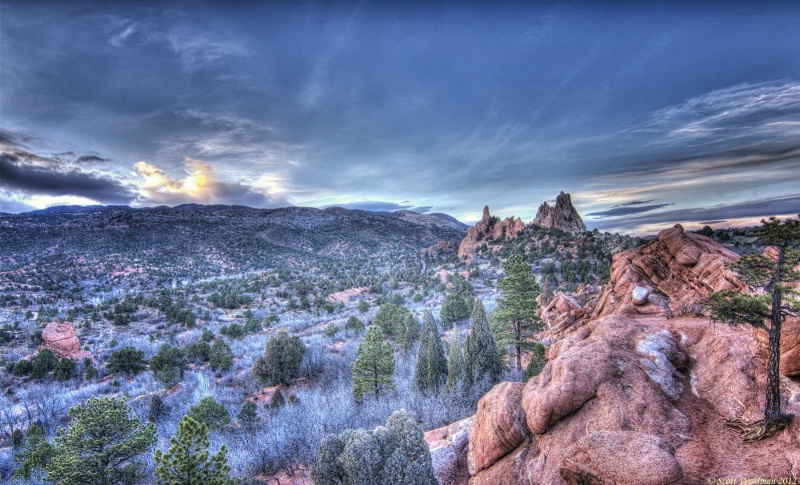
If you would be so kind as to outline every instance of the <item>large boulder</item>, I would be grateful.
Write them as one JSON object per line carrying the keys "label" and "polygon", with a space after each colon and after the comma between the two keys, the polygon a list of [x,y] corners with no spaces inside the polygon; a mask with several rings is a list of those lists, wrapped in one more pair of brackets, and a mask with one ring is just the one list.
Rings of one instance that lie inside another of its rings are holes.
{"label": "large boulder", "polygon": [[425,439],[428,444],[431,455],[435,476],[441,485],[455,485],[465,483],[469,476],[467,465],[467,446],[469,442],[469,434],[475,417],[468,417],[444,427],[434,429],[425,433]]}
{"label": "large boulder", "polygon": [[50,322],[42,332],[42,339],[45,341],[43,347],[48,349],[54,353],[58,358],[71,358],[77,361],[81,360],[85,357],[92,357],[89,353],[81,350],[81,346],[73,322]]}
{"label": "large boulder", "polygon": [[619,432],[609,431],[600,431],[586,436],[566,450],[560,464],[560,475],[567,484],[576,485],[590,484],[627,485],[669,485],[679,483],[684,479],[681,467],[674,455],[675,451],[672,445],[660,437],[636,432],[624,431]]}
{"label": "large boulder", "polygon": [[504,382],[496,386],[479,400],[475,420],[470,431],[468,458],[469,472],[473,475],[489,466],[507,454],[522,443],[529,433],[521,403],[523,383],[519,382]]}
{"label": "large boulder", "polygon": [[734,273],[725,267],[725,263],[738,260],[739,256],[705,236],[685,232],[681,225],[663,231],[654,239],[640,247],[626,250],[614,256],[610,280],[591,317],[598,317],[613,314],[662,314],[666,315],[701,314],[703,310],[701,303],[711,292],[729,289],[744,290],[744,285],[736,279]]}

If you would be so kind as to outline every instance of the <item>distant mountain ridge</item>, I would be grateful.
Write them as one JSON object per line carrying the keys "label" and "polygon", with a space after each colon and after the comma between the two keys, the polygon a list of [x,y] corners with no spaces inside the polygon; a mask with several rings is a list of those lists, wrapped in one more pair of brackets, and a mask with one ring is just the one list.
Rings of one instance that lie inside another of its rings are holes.
{"label": "distant mountain ridge", "polygon": [[455,244],[463,238],[465,232],[450,221],[434,216],[381,214],[335,207],[324,209],[297,207],[258,209],[242,206],[186,204],[174,207],[133,208],[122,206],[60,207],[25,213],[0,215],[0,225],[3,229],[3,243],[0,247],[0,272],[7,265],[14,268],[20,261],[68,255],[125,255],[124,261],[133,256],[156,267],[166,261],[173,267],[202,267],[202,273],[210,275],[253,268],[277,268],[288,265],[295,267],[335,261],[360,261],[366,263],[376,256],[415,257],[424,249],[442,242]]}
{"label": "distant mountain ridge", "polygon": [[[60,205],[18,214],[22,216],[29,215],[54,215],[71,214],[75,215],[108,211],[128,210],[133,211],[160,211],[169,210],[185,212],[190,211],[196,211],[201,213],[222,215],[229,214],[241,215],[250,211],[262,211],[292,214],[291,209],[331,211],[356,211],[337,207],[330,207],[323,209],[291,206],[271,209],[261,209],[238,205],[207,205],[190,203],[171,207],[163,206],[135,208],[125,205]],[[406,221],[413,223],[458,230],[465,233],[469,226],[444,213],[436,213],[424,214],[408,210],[400,210],[392,212],[374,211],[363,211],[359,211]],[[6,216],[14,215],[6,213],[0,213]]]}

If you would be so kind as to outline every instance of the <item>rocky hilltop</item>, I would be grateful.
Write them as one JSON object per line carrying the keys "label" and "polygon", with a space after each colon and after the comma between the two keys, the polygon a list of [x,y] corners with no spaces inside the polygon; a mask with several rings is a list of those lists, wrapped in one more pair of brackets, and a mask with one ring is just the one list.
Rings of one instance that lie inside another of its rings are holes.
{"label": "rocky hilltop", "polygon": [[519,218],[512,216],[502,220],[498,217],[492,216],[488,206],[484,207],[482,217],[475,225],[469,228],[459,247],[458,256],[471,258],[475,249],[483,244],[491,244],[492,241],[504,239],[514,239],[526,228],[535,226],[547,229],[557,229],[574,234],[587,231],[586,226],[572,204],[570,195],[562,191],[557,198],[555,206],[550,206],[547,202],[543,202],[539,207],[536,218],[527,225]]}
{"label": "rocky hilltop", "polygon": [[587,231],[587,227],[572,204],[570,195],[562,191],[557,197],[555,205],[551,207],[546,201],[541,204],[535,218],[530,224],[548,229],[553,228],[559,229],[572,234]]}
{"label": "rocky hilltop", "polygon": [[[525,382],[501,382],[481,399],[470,426],[468,443],[462,449],[457,439],[431,441],[432,453],[440,458],[437,468],[441,483],[498,484],[709,484],[709,478],[740,479],[744,477],[800,477],[800,426],[797,421],[785,432],[758,443],[744,443],[724,422],[727,417],[753,421],[763,416],[767,349],[750,328],[712,323],[697,303],[712,290],[742,287],[723,265],[739,257],[705,237],[688,234],[678,225],[638,248],[615,256],[611,280],[602,295],[581,308],[576,299],[562,295],[550,312],[563,308],[576,318],[552,318],[560,323],[539,335],[547,346],[548,361],[541,374]],[[785,375],[796,368],[797,322],[787,322],[784,333],[787,344],[780,368]],[[784,377],[781,384],[787,413],[800,414],[800,382]]]}
{"label": "rocky hilltop", "polygon": [[459,257],[469,256],[475,248],[488,241],[503,238],[512,239],[525,229],[525,225],[520,218],[516,218],[512,216],[501,221],[498,217],[491,215],[489,207],[485,205],[481,220],[467,230],[467,234],[460,244],[458,252]]}

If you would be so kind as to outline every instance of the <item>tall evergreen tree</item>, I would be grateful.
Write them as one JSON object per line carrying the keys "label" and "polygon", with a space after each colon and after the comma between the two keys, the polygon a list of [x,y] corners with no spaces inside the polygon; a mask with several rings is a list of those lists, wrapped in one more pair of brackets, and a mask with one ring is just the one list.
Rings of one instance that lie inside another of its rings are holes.
{"label": "tall evergreen tree", "polygon": [[208,431],[207,426],[185,415],[179,424],[176,436],[170,438],[170,447],[166,454],[157,449],[154,456],[156,465],[155,474],[158,485],[192,485],[197,484],[220,485],[233,485],[234,480],[229,477],[231,468],[227,463],[227,449],[223,443],[215,456],[209,458],[209,450]]}
{"label": "tall evergreen tree", "polygon": [[449,346],[449,351],[447,373],[446,390],[451,393],[463,385],[466,375],[466,366],[463,353],[459,342],[458,333],[454,334]]}
{"label": "tall evergreen tree", "polygon": [[467,383],[470,387],[476,383],[484,383],[488,385],[493,385],[499,381],[503,368],[494,338],[490,328],[483,303],[480,299],[476,298],[473,306],[471,330],[466,339],[464,356],[465,362]]}
{"label": "tall evergreen tree", "polygon": [[381,394],[394,388],[393,376],[395,364],[393,350],[391,344],[384,342],[384,334],[379,326],[371,326],[368,330],[364,340],[358,347],[356,358],[351,366],[354,382],[353,390],[355,399],[360,402],[365,395],[372,394],[377,400]]}
{"label": "tall evergreen tree", "polygon": [[447,377],[447,361],[445,357],[437,326],[431,311],[426,311],[423,317],[423,323],[421,331],[421,337],[414,377],[414,383],[419,390],[425,392],[431,391],[436,392],[442,387]]}
{"label": "tall evergreen tree", "polygon": [[137,461],[137,457],[152,447],[156,441],[154,424],[142,425],[137,417],[130,417],[130,411],[125,400],[96,396],[89,399],[84,406],[74,406],[69,410],[70,424],[69,429],[59,428],[54,443],[54,454],[46,468],[48,481],[54,481],[61,485],[85,485],[128,484],[141,483],[143,465]]}
{"label": "tall evergreen tree", "polygon": [[735,325],[748,324],[769,334],[766,399],[764,419],[753,423],[747,423],[740,420],[728,420],[729,425],[740,430],[743,439],[750,442],[766,438],[785,428],[791,423],[793,415],[786,414],[781,410],[780,379],[779,373],[781,325],[787,315],[796,315],[800,309],[796,291],[786,283],[800,281],[800,273],[797,269],[800,260],[800,221],[795,219],[779,220],[773,217],[768,220],[762,220],[762,225],[756,231],[762,242],[774,248],[773,257],[763,254],[753,253],[743,256],[736,262],[729,265],[738,272],[739,278],[754,292],[747,294],[729,290],[718,292],[711,295],[709,304],[713,319]]}
{"label": "tall evergreen tree", "polygon": [[532,348],[531,338],[534,333],[541,330],[542,326],[536,312],[538,307],[537,298],[542,292],[529,266],[519,254],[515,254],[507,259],[503,264],[506,276],[500,280],[498,287],[503,293],[503,298],[498,299],[499,318],[508,324],[511,338],[509,343],[515,348],[516,370],[521,371],[521,352]]}

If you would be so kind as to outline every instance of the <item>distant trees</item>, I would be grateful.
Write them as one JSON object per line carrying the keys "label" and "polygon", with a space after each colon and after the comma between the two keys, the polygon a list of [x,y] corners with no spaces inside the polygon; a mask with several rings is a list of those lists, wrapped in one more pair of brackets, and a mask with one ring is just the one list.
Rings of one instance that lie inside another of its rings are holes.
{"label": "distant trees", "polygon": [[437,392],[442,388],[447,378],[447,362],[439,335],[438,328],[431,312],[427,310],[424,315],[417,361],[414,377],[415,386],[422,392]]}
{"label": "distant trees", "polygon": [[346,331],[353,331],[356,336],[358,336],[363,332],[365,327],[362,321],[355,316],[351,316],[346,322],[344,327]]}
{"label": "distant trees", "polygon": [[529,363],[524,373],[525,380],[527,380],[534,376],[539,375],[547,362],[545,355],[545,346],[539,342],[534,342],[531,349],[531,355]]}
{"label": "distant trees", "polygon": [[106,369],[111,373],[123,373],[131,375],[135,375],[147,369],[147,362],[144,357],[144,352],[133,347],[129,346],[113,352],[106,364]]}
{"label": "distant trees", "polygon": [[514,347],[516,353],[515,358],[517,371],[521,371],[521,351],[531,349],[530,338],[534,332],[541,329],[541,324],[536,313],[538,307],[537,298],[542,291],[529,266],[519,254],[515,254],[507,259],[503,264],[506,276],[500,280],[498,287],[503,293],[503,298],[498,299],[499,319],[506,322],[509,328],[510,339],[508,343]]}
{"label": "distant trees", "polygon": [[447,379],[445,388],[447,392],[451,393],[464,384],[466,377],[466,365],[463,352],[462,352],[457,332],[455,333],[449,345],[449,353],[447,365]]}
{"label": "distant trees", "polygon": [[188,366],[188,361],[184,352],[181,348],[173,347],[168,344],[165,344],[160,347],[158,352],[150,361],[150,367],[157,379],[167,386],[171,386],[179,382]]}
{"label": "distant trees", "polygon": [[740,430],[743,440],[750,442],[766,438],[785,428],[791,423],[793,416],[782,412],[779,375],[781,326],[786,316],[799,314],[800,306],[796,298],[796,291],[787,283],[800,281],[800,273],[797,269],[800,262],[800,220],[790,219],[782,221],[773,217],[768,220],[762,220],[762,226],[755,230],[762,242],[774,248],[772,255],[752,253],[743,256],[736,262],[729,265],[738,273],[740,280],[757,292],[748,294],[729,290],[712,293],[709,303],[713,320],[726,322],[732,325],[747,324],[767,332],[769,337],[766,400],[764,419],[753,423],[747,423],[740,420],[728,420],[729,425]]}
{"label": "distant trees", "polygon": [[371,326],[368,330],[364,340],[358,347],[356,358],[350,367],[353,374],[353,393],[356,401],[361,401],[365,395],[373,394],[376,401],[382,393],[394,389],[393,375],[395,365],[392,345],[384,342],[384,334],[379,326]]}
{"label": "distant trees", "polygon": [[213,342],[210,348],[209,355],[209,359],[210,365],[213,370],[218,370],[226,373],[233,366],[233,354],[231,349],[226,342],[220,339]]}
{"label": "distant trees", "polygon": [[470,309],[466,300],[461,296],[457,294],[450,294],[446,296],[445,301],[440,314],[442,321],[442,323],[449,327],[455,323],[463,321],[468,319],[470,315]]}
{"label": "distant trees", "polygon": [[205,425],[185,415],[179,424],[176,436],[170,438],[170,448],[165,454],[156,449],[154,459],[156,464],[155,475],[159,484],[168,485],[200,484],[219,485],[233,485],[234,480],[229,477],[231,469],[227,462],[227,448],[223,443],[215,456],[209,457],[208,427]]}
{"label": "distant trees", "polygon": [[348,430],[339,435],[333,435],[326,437],[319,449],[318,456],[311,470],[311,478],[316,485],[324,485],[374,483],[397,485],[434,485],[438,483],[434,475],[430,453],[423,437],[423,432],[412,415],[404,410],[394,411],[388,419],[385,426],[372,431],[362,429]]}
{"label": "distant trees", "polygon": [[143,453],[152,448],[156,441],[154,424],[142,425],[137,417],[130,417],[130,411],[124,399],[119,400],[108,397],[92,397],[82,406],[75,406],[69,410],[70,424],[69,429],[59,428],[54,444],[52,460],[46,465],[47,479],[64,485],[111,484],[128,484],[141,483],[143,466],[137,459]]}
{"label": "distant trees", "polygon": [[198,404],[191,407],[188,416],[197,421],[206,425],[209,429],[214,430],[219,429],[230,424],[231,420],[230,415],[223,405],[219,403],[211,396],[206,396],[200,400]]}
{"label": "distant trees", "polygon": [[465,360],[467,383],[470,387],[477,383],[484,383],[488,385],[493,385],[499,381],[503,368],[494,338],[488,322],[484,306],[480,299],[476,298],[473,306],[471,330],[466,339],[464,356]]}
{"label": "distant trees", "polygon": [[258,358],[253,367],[253,375],[266,385],[282,384],[286,386],[299,376],[300,368],[306,348],[302,340],[296,336],[290,336],[282,330],[276,337],[271,337],[266,346],[264,356]]}
{"label": "distant trees", "polygon": [[406,307],[392,303],[387,303],[381,306],[374,319],[374,323],[380,327],[386,337],[404,337],[406,330],[411,323],[416,323],[416,320],[411,312]]}
{"label": "distant trees", "polygon": [[46,348],[39,351],[32,363],[31,376],[37,379],[40,379],[46,376],[50,371],[54,370],[58,362],[58,359],[53,352]]}

